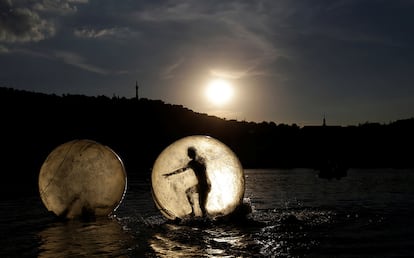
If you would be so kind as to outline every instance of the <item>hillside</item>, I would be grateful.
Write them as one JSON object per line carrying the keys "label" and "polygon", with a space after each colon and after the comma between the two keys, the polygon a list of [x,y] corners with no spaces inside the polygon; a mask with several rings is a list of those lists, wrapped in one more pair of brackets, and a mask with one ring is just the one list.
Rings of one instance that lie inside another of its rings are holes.
{"label": "hillside", "polygon": [[327,160],[335,160],[349,167],[414,167],[414,160],[409,150],[413,146],[414,118],[399,120],[386,125],[374,123],[368,123],[357,126],[339,127],[322,126],[304,127],[267,122],[257,123],[222,119],[194,112],[182,106],[167,104],[159,100],[115,98],[110,98],[103,96],[92,97],[79,95],[69,95],[59,96],[4,88],[0,88],[1,132],[3,173],[14,182],[25,178],[31,182],[36,181],[39,169],[48,154],[58,145],[70,140],[83,138],[95,140],[112,148],[122,159],[129,175],[147,175],[159,153],[172,142],[185,136],[199,134],[215,137],[230,147],[240,159],[244,167],[305,167],[316,168]]}

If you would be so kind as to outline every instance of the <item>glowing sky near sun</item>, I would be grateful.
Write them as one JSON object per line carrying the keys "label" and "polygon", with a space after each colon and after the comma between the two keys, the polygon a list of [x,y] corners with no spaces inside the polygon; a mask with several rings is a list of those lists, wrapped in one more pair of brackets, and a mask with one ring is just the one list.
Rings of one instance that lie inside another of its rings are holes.
{"label": "glowing sky near sun", "polygon": [[227,81],[223,79],[212,79],[208,84],[206,90],[206,96],[208,100],[212,103],[217,106],[221,106],[226,104],[230,101],[231,101],[234,95],[234,90],[232,85]]}
{"label": "glowing sky near sun", "polygon": [[[368,121],[386,122],[412,117],[414,108],[414,74],[411,70],[414,65],[414,39],[412,35],[414,4],[409,1],[266,1],[245,1],[231,0],[218,4],[208,1],[114,1],[31,1],[0,1],[0,86],[47,93],[135,97],[135,81],[139,83],[140,97],[163,100],[168,103],[183,105],[197,112],[223,114],[228,118],[245,119],[249,121],[273,121],[277,123],[320,124],[324,114],[330,124],[356,124]],[[214,77],[230,81],[235,94],[220,106],[213,106],[215,98],[206,99],[205,87]]]}

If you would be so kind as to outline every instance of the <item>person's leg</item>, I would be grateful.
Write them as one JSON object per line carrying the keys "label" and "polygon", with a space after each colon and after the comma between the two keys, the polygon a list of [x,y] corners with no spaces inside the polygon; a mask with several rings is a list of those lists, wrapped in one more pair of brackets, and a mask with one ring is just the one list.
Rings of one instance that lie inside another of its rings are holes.
{"label": "person's leg", "polygon": [[206,205],[207,195],[204,193],[199,192],[199,200],[200,208],[202,212],[202,216],[206,216],[207,215],[206,210]]}
{"label": "person's leg", "polygon": [[207,216],[208,214],[206,210],[206,207],[208,195],[210,191],[210,189],[209,185],[205,184],[207,185],[201,184],[203,185],[199,185],[199,202],[200,208],[203,214],[201,215],[203,216]]}
{"label": "person's leg", "polygon": [[187,189],[185,193],[186,193],[187,198],[192,210],[190,216],[195,216],[194,206],[193,195],[195,191],[195,188],[193,187],[191,187]]}

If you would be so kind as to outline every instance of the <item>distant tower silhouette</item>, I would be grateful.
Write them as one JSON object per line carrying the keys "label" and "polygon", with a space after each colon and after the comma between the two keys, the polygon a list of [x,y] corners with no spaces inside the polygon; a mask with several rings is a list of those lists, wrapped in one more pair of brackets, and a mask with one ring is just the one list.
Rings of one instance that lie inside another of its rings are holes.
{"label": "distant tower silhouette", "polygon": [[323,121],[323,125],[321,125],[325,127],[326,125],[326,121],[325,116],[324,114]]}
{"label": "distant tower silhouette", "polygon": [[136,82],[136,87],[135,85],[136,91],[136,100],[139,100],[138,89],[139,89],[137,81]]}

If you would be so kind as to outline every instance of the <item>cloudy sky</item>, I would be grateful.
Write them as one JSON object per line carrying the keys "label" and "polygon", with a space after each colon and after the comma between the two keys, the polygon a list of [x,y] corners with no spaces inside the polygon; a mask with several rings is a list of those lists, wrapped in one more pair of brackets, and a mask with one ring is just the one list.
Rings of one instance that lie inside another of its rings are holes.
{"label": "cloudy sky", "polygon": [[[140,97],[162,100],[167,103],[183,105],[195,111],[232,119],[260,122],[265,121],[301,125],[320,124],[324,115],[330,124],[348,125],[369,122],[385,123],[414,116],[414,0],[257,0],[253,1],[191,0],[0,0],[0,86],[46,93],[118,96],[130,98],[135,97],[135,82],[138,80]],[[206,97],[206,86],[217,77],[232,85],[233,94],[227,103],[216,105]]]}

